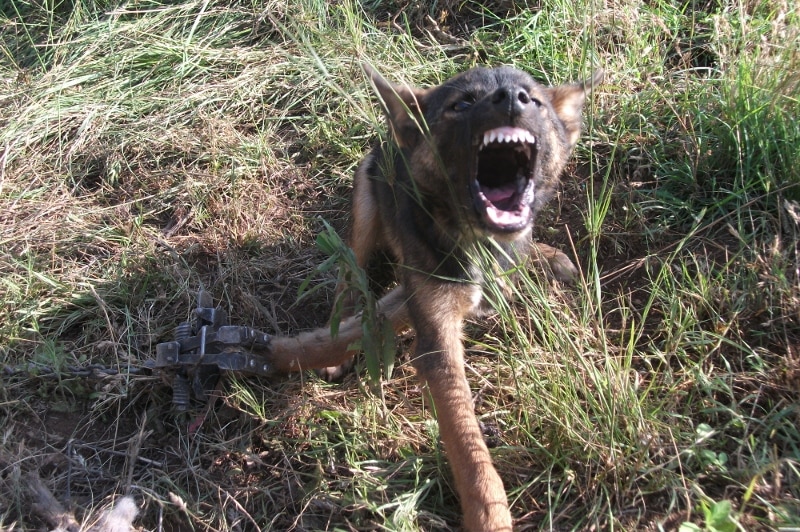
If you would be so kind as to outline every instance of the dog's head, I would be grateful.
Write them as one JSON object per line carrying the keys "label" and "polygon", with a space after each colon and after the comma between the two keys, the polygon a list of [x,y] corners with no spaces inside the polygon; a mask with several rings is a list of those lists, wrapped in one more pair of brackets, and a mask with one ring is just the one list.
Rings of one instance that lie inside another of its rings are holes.
{"label": "dog's head", "polygon": [[590,82],[552,87],[542,86],[525,73],[510,67],[472,69],[452,78],[441,85],[427,89],[418,89],[389,83],[371,68],[364,66],[377,91],[390,124],[394,140],[404,153],[415,190],[427,201],[438,202],[437,209],[452,209],[450,218],[461,224],[466,222],[474,231],[512,239],[531,228],[534,214],[551,196],[571,152],[580,135],[582,106],[589,90],[603,78],[599,71]]}

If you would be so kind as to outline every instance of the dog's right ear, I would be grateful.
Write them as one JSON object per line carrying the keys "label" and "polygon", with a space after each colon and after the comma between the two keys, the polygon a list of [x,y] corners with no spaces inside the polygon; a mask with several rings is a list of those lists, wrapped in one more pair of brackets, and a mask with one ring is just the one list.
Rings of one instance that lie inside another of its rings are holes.
{"label": "dog's right ear", "polygon": [[423,116],[425,108],[427,90],[400,85],[390,83],[368,64],[362,62],[362,67],[376,91],[388,120],[395,140],[402,147],[411,144],[423,126]]}

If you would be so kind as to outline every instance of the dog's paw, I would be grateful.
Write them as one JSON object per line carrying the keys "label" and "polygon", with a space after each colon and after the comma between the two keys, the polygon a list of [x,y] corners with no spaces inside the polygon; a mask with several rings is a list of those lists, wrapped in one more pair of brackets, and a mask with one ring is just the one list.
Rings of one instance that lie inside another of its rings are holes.
{"label": "dog's paw", "polygon": [[570,258],[562,252],[558,251],[547,259],[548,264],[553,275],[556,280],[569,283],[574,282],[579,273],[578,270]]}
{"label": "dog's paw", "polygon": [[343,364],[336,366],[332,366],[315,370],[315,371],[319,377],[329,382],[333,382],[341,380],[345,375],[351,371],[354,364],[354,358],[351,358]]}
{"label": "dog's paw", "polygon": [[532,254],[533,259],[538,262],[545,262],[552,276],[558,281],[570,283],[575,281],[579,274],[578,270],[570,258],[564,253],[558,249],[543,243],[537,242],[533,243]]}

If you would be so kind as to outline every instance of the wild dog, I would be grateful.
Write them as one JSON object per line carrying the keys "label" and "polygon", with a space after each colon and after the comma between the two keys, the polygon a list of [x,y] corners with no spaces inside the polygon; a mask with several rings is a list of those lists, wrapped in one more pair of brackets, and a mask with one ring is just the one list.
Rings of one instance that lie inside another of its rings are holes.
{"label": "wild dog", "polygon": [[[603,78],[599,71],[590,82],[549,87],[541,85],[524,72],[508,67],[471,69],[433,88],[421,89],[389,83],[370,67],[364,67],[383,105],[391,137],[375,146],[358,168],[354,181],[353,214],[350,244],[362,268],[378,247],[386,247],[398,263],[399,286],[380,299],[378,309],[398,329],[411,325],[417,333],[411,361],[431,396],[461,502],[465,529],[472,531],[511,531],[512,523],[503,483],[495,470],[473,410],[471,392],[465,376],[462,321],[482,311],[483,289],[491,273],[476,262],[474,249],[483,245],[501,269],[509,269],[531,255],[546,258],[558,278],[571,277],[576,270],[566,255],[549,246],[532,242],[533,218],[553,194],[581,130],[581,113],[587,93]],[[362,335],[358,316],[341,321],[336,338],[325,327],[293,337],[275,338],[267,355],[279,372],[340,366],[354,354],[347,348]]]}

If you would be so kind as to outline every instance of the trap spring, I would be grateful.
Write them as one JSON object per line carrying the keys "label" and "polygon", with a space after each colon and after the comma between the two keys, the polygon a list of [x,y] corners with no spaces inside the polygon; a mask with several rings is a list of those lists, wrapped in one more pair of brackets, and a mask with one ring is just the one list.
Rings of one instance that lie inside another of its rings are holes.
{"label": "trap spring", "polygon": [[229,325],[227,313],[222,309],[214,306],[210,294],[201,290],[198,295],[198,307],[194,310],[194,321],[181,323],[176,327],[173,341],[156,344],[156,368],[168,373],[173,372],[173,405],[181,411],[189,408],[192,395],[199,401],[207,401],[208,392],[213,390],[221,372],[232,372],[248,375],[266,376],[272,373],[272,368],[265,358],[250,351],[254,346],[264,351],[269,348],[271,336],[250,327]]}

